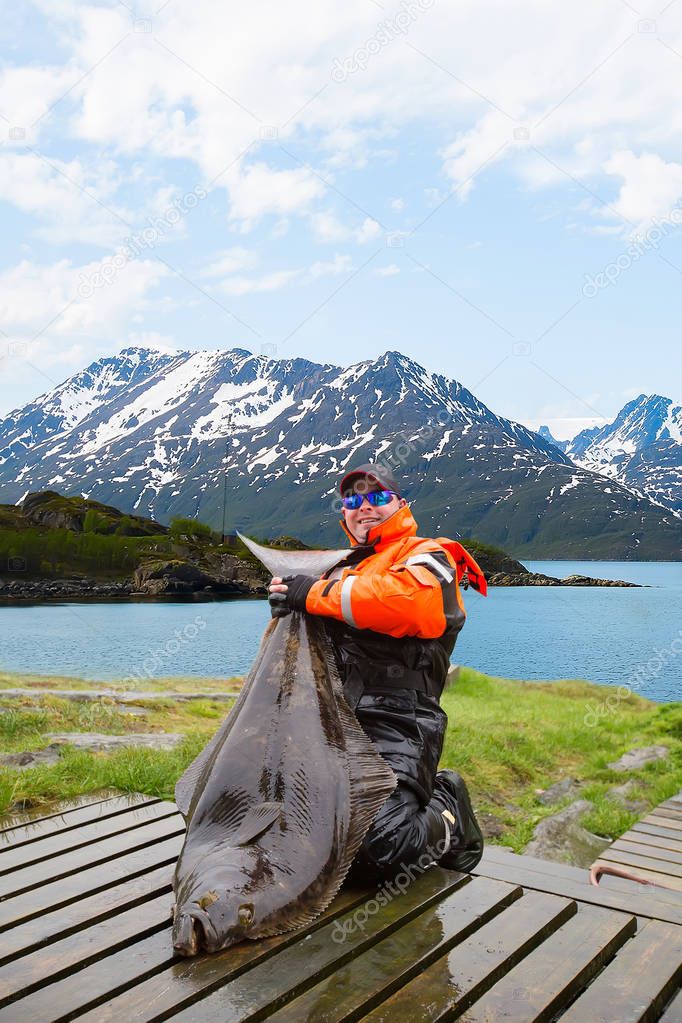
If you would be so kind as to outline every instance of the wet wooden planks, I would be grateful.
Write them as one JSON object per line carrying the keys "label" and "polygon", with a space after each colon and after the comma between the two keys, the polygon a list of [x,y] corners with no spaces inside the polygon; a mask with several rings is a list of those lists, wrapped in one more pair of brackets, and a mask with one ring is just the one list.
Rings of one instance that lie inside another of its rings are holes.
{"label": "wet wooden planks", "polygon": [[620,866],[660,887],[682,892],[682,795],[678,795],[658,806],[604,851],[595,863],[605,865]]}
{"label": "wet wooden planks", "polygon": [[[489,847],[474,877],[433,868],[388,890],[345,887],[326,912],[307,930],[238,946],[217,955],[188,960],[173,957],[170,928],[172,871],[183,839],[182,821],[172,803],[140,797],[110,797],[0,829],[0,1023],[45,1023],[176,1020],[180,1023],[245,1021],[462,1020],[479,1023],[495,1020],[637,1021],[682,1019],[682,895],[672,890],[645,888],[621,881],[599,889],[587,884],[587,873]],[[640,831],[647,839],[633,855],[658,859],[658,835]]]}

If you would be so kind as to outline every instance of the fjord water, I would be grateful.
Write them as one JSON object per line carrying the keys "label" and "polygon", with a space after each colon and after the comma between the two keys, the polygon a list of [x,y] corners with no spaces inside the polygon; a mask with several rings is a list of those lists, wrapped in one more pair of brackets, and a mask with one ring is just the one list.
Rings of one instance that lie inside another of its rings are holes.
{"label": "fjord water", "polygon": [[[453,660],[493,675],[523,679],[581,678],[614,686],[625,685],[656,701],[682,700],[682,563],[527,562],[529,569],[560,577],[576,574],[638,582],[642,589],[562,587],[492,588],[486,600],[470,590],[465,595],[468,618],[454,651]],[[270,613],[266,601],[251,599],[214,602],[78,603],[0,607],[3,643],[0,649],[0,670],[53,676],[64,675],[103,681],[128,678],[140,689],[149,679],[167,676],[196,676],[216,680],[244,674],[251,664]]]}

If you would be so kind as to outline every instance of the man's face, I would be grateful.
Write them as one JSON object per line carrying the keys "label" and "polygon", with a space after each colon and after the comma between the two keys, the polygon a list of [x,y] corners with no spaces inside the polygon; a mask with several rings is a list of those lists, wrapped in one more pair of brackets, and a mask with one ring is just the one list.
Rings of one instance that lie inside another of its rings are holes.
{"label": "man's face", "polygon": [[[388,504],[380,506],[373,506],[365,498],[358,509],[342,509],[346,526],[359,543],[365,543],[369,532],[372,528],[389,517],[406,504],[405,499],[394,494]],[[353,484],[352,492],[363,496],[370,492],[378,492],[385,488],[366,477],[358,477]]]}

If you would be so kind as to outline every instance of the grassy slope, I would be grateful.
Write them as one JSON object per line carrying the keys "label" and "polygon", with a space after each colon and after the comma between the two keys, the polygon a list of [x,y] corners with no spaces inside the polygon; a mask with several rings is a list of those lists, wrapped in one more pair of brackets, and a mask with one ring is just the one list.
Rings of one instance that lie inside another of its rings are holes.
{"label": "grassy slope", "polygon": [[[633,776],[640,791],[633,794],[655,805],[682,788],[682,703],[658,705],[633,695],[617,701],[617,690],[582,682],[528,683],[490,678],[465,668],[455,688],[445,693],[442,702],[450,720],[441,765],[459,769],[469,782],[477,809],[495,814],[507,828],[500,841],[518,851],[526,844],[537,821],[556,810],[537,803],[537,791],[570,774],[586,782],[585,796],[595,801],[596,810],[583,822],[593,831],[615,839],[637,818],[605,798],[606,789]],[[109,787],[172,799],[175,780],[216,729],[227,710],[224,703],[199,701],[188,704],[148,703],[149,716],[141,719],[120,713],[112,703],[76,704],[47,697],[39,709],[28,704],[0,715],[0,748],[5,752],[40,748],[48,744],[42,734],[48,731],[101,731],[116,734],[134,731],[186,732],[185,743],[176,751],[123,750],[109,755],[85,753],[66,748],[58,765],[19,771],[0,767],[0,812],[24,800],[42,804]],[[670,759],[625,776],[609,770],[605,765],[631,747],[661,743],[670,747]],[[177,691],[235,690],[235,680],[182,679]],[[29,677],[3,675],[0,681],[24,687]]]}
{"label": "grassy slope", "polygon": [[[614,839],[630,827],[640,815],[632,815],[604,796],[609,788],[633,777],[639,788],[631,798],[643,798],[653,807],[682,788],[682,703],[657,704],[623,692],[624,699],[617,699],[621,690],[580,681],[534,682],[494,679],[465,668],[455,688],[443,695],[442,704],[450,719],[441,765],[459,769],[469,783],[477,809],[494,813],[508,827],[502,842],[519,851],[530,838],[534,825],[544,816],[557,810],[544,807],[536,800],[537,790],[544,789],[564,777],[573,776],[588,784],[581,796],[594,800],[597,809],[582,821],[588,829]],[[669,746],[670,758],[637,772],[617,773],[605,766],[632,747],[656,744]]]}

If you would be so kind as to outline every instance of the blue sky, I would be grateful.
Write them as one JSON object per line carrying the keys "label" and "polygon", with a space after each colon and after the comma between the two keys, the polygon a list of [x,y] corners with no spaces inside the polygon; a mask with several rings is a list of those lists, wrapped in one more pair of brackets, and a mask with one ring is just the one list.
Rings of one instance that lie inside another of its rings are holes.
{"label": "blue sky", "polygon": [[497,412],[536,427],[545,421],[564,438],[593,421],[612,418],[626,401],[643,391],[680,398],[680,304],[682,292],[682,143],[679,86],[682,57],[682,7],[578,2],[568,10],[536,2],[444,4],[441,0],[357,0],[339,9],[328,0],[311,5],[257,0],[237,20],[216,0],[147,4],[42,0],[8,13],[0,27],[0,217],[0,415],[24,404],[92,361],[132,343],[189,349],[239,347],[345,365],[395,348],[466,385]]}

